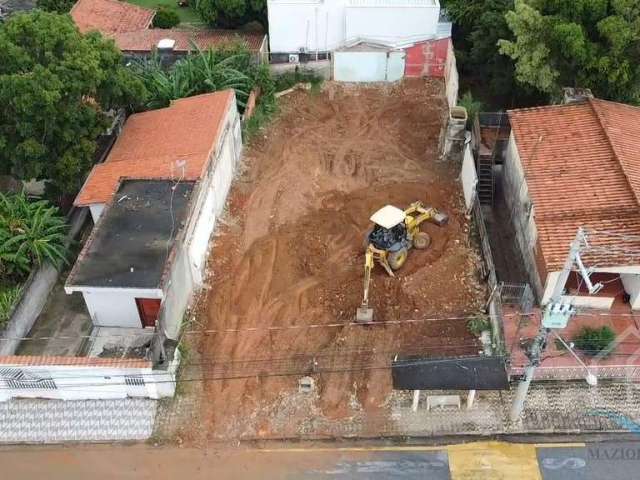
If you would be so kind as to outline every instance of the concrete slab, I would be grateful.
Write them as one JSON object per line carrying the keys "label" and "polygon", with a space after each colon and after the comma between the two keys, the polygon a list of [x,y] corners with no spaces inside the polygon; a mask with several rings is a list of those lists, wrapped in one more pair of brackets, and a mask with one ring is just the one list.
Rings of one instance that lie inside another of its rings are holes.
{"label": "concrete slab", "polygon": [[103,327],[96,327],[93,331],[87,351],[87,356],[91,357],[112,358],[144,358],[149,347],[154,334],[153,329],[133,328]]}
{"label": "concrete slab", "polygon": [[63,289],[64,279],[60,279],[52,291],[42,312],[37,319],[29,334],[27,339],[23,340],[19,346],[16,355],[22,355],[74,356],[80,354],[92,327],[92,322],[81,294],[67,295]]}

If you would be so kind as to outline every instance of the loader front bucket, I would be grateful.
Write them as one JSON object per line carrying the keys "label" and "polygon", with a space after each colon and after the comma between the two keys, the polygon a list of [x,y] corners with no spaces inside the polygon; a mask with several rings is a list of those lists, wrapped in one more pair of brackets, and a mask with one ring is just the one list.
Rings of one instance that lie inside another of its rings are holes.
{"label": "loader front bucket", "polygon": [[357,308],[356,315],[356,322],[365,324],[366,323],[373,323],[373,308],[369,307],[365,305],[361,305],[361,306]]}

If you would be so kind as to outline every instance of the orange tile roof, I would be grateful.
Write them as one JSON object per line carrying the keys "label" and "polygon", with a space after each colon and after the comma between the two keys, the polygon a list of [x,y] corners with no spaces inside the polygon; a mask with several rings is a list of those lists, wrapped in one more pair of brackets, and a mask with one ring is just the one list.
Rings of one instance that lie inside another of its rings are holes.
{"label": "orange tile roof", "polygon": [[67,366],[90,367],[105,367],[128,368],[151,368],[152,364],[150,361],[139,359],[115,358],[83,357],[71,356],[73,357],[57,356],[38,356],[16,355],[0,356],[0,365],[33,366]]}
{"label": "orange tile roof", "polygon": [[108,203],[117,189],[121,179],[181,179],[189,181],[198,180],[206,168],[210,156],[216,145],[227,110],[234,101],[234,92],[229,90],[185,98],[174,101],[169,107],[132,115],[127,120],[121,133],[104,163],[96,165],[90,173],[84,185],[74,202],[75,206],[85,206],[96,203]]}
{"label": "orange tile roof", "polygon": [[260,51],[265,35],[261,33],[243,32],[224,30],[198,30],[194,31],[175,29],[146,29],[137,31],[117,33],[112,36],[116,44],[122,51],[131,52],[149,52],[155,48],[161,39],[172,39],[176,41],[174,51],[187,52],[192,49],[191,42],[203,50],[237,42],[245,43],[251,52]]}
{"label": "orange tile roof", "polygon": [[149,28],[156,11],[130,4],[125,1],[113,0],[79,0],[72,8],[70,12],[71,16],[81,32],[85,33],[89,31],[96,30],[107,36],[116,33],[137,31]]}
{"label": "orange tile roof", "polygon": [[593,266],[639,265],[640,259],[623,254],[630,249],[640,252],[640,145],[640,108],[594,99],[584,102],[562,105],[513,110],[508,112],[533,206],[533,211],[542,256],[549,271],[556,271],[562,268],[571,242],[580,226],[584,227],[594,248],[584,254]]}

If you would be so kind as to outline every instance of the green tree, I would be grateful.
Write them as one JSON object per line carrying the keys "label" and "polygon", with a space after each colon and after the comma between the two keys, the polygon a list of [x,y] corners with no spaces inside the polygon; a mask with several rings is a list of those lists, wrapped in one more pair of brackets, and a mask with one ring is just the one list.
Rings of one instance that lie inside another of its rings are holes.
{"label": "green tree", "polygon": [[37,0],[36,5],[39,9],[49,12],[60,13],[60,14],[69,12],[74,4],[76,0]]}
{"label": "green tree", "polygon": [[562,86],[575,86],[591,88],[597,96],[628,103],[640,104],[640,6],[636,0],[574,0],[567,2],[552,0],[516,0],[514,9],[506,14],[506,19],[514,38],[499,41],[500,51],[515,61],[516,77],[519,82],[532,86],[554,97],[559,96]]}
{"label": "green tree", "polygon": [[66,193],[73,193],[80,187],[93,159],[96,138],[108,125],[108,117],[105,112],[112,108],[132,107],[145,98],[146,93],[142,82],[122,64],[122,55],[111,41],[106,41],[97,32],[82,36],[69,16],[37,11],[13,16],[0,27],[0,146],[0,173],[9,174],[21,179],[49,179],[57,190]]}
{"label": "green tree", "polygon": [[196,0],[196,9],[203,21],[211,26],[224,27],[229,28],[236,27],[255,20],[259,21],[262,25],[266,25],[266,0]]}
{"label": "green tree", "polygon": [[180,23],[180,19],[177,12],[173,9],[165,7],[160,7],[156,12],[153,19],[153,25],[155,28],[168,29],[172,28],[176,26]]}
{"label": "green tree", "polygon": [[513,0],[443,0],[442,3],[454,25],[453,36],[458,66],[461,76],[462,88],[472,91],[475,97],[482,99],[491,108],[501,108],[513,106],[525,106],[537,103],[538,99],[533,88],[519,84],[515,81],[514,64],[512,59],[499,53],[498,43],[499,39],[511,39],[512,35],[504,15],[515,6]]}

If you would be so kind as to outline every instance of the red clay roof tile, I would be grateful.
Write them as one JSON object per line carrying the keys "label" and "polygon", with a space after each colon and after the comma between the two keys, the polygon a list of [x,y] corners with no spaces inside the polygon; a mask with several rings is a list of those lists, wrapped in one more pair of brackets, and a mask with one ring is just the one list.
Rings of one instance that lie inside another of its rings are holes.
{"label": "red clay roof tile", "polygon": [[116,33],[137,31],[149,28],[156,11],[130,4],[125,1],[113,0],[79,0],[72,8],[70,12],[71,16],[81,32],[85,33],[89,31],[96,30],[107,36]]}
{"label": "red clay roof tile", "polygon": [[216,145],[227,110],[234,101],[234,91],[228,90],[185,98],[174,101],[169,107],[136,114],[129,117],[121,133],[104,163],[94,166],[83,187],[73,203],[77,206],[85,206],[96,203],[108,203],[117,189],[122,178],[148,179],[181,179],[189,181],[198,180],[205,169]]}
{"label": "red clay roof tile", "polygon": [[198,30],[194,31],[175,29],[147,29],[138,31],[117,33],[112,36],[116,44],[123,52],[149,52],[156,48],[159,41],[163,39],[171,39],[176,41],[174,51],[187,52],[192,49],[191,42],[201,49],[207,49],[239,42],[244,43],[251,52],[258,52],[262,46],[265,36],[261,33],[242,32],[226,30]]}
{"label": "red clay roof tile", "polygon": [[46,356],[11,355],[13,356],[0,356],[0,365],[33,366],[67,366],[90,367],[139,368],[151,368],[152,364],[150,361],[139,359],[115,358],[83,357]]}
{"label": "red clay roof tile", "polygon": [[[559,270],[564,263],[570,244],[580,226],[585,228],[595,248],[585,256],[594,266],[637,265],[640,260],[624,254],[625,249],[633,248],[640,253],[640,239],[628,239],[629,235],[640,236],[640,155],[637,148],[640,142],[640,108],[599,100],[591,100],[579,103],[514,110],[509,112],[512,128],[533,206],[533,212],[543,258],[549,271]],[[611,233],[596,235],[596,231]]]}

